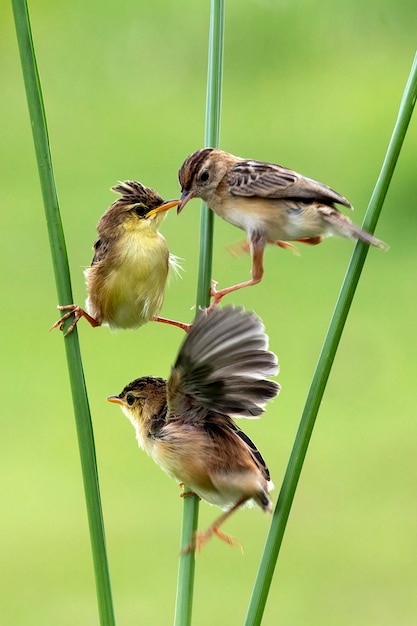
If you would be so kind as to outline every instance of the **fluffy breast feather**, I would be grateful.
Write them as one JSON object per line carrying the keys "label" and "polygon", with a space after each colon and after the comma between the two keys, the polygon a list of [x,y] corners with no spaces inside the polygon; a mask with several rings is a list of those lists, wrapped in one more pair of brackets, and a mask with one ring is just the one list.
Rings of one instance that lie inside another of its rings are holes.
{"label": "fluffy breast feather", "polygon": [[266,510],[270,510],[271,504],[265,505],[267,494],[273,486],[271,482],[266,480],[259,468],[255,464],[251,455],[243,441],[227,428],[210,424],[205,427],[187,424],[183,422],[177,424],[175,419],[170,419],[165,425],[156,439],[146,441],[142,446],[159,466],[170,476],[179,482],[183,482],[208,503],[227,509],[241,499],[245,497],[256,502]]}
{"label": "fluffy breast feather", "polygon": [[133,233],[129,233],[114,251],[111,259],[107,258],[94,265],[86,270],[86,278],[89,296],[86,304],[88,312],[95,317],[99,316],[102,322],[116,328],[135,328],[147,322],[152,317],[158,314],[162,306],[169,265],[169,253],[165,239],[158,233],[153,236]]}

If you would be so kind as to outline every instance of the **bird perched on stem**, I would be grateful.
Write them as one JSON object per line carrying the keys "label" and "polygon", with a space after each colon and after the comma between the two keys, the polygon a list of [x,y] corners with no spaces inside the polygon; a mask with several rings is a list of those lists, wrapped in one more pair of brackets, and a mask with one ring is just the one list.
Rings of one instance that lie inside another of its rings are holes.
{"label": "bird perched on stem", "polygon": [[273,511],[269,493],[272,485],[267,467],[259,451],[249,438],[235,423],[231,417],[257,418],[262,414],[264,405],[280,392],[278,383],[265,379],[278,373],[277,357],[268,350],[268,340],[261,321],[254,313],[245,313],[243,309],[229,306],[209,312],[200,311],[180,349],[168,381],[160,378],[148,377],[138,378],[126,386],[119,395],[108,397],[109,402],[118,403],[135,428],[138,443],[169,476],[191,488],[194,493],[211,504],[221,507],[225,512],[204,531],[196,534],[193,543],[185,550],[200,549],[213,534],[231,544],[236,542],[219,530],[219,526],[238,508],[248,503],[255,503],[266,512]]}
{"label": "bird perched on stem", "polygon": [[66,335],[72,332],[80,318],[83,317],[94,327],[106,324],[112,328],[136,328],[151,320],[174,325],[188,331],[189,325],[169,319],[158,317],[164,298],[164,292],[168,275],[170,269],[177,271],[179,267],[176,257],[169,253],[166,241],[158,230],[163,217],[160,208],[168,209],[179,204],[178,200],[164,202],[157,192],[136,181],[124,181],[113,187],[111,190],[122,195],[108,209],[101,218],[97,226],[98,238],[94,244],[94,256],[90,267],[85,270],[87,289],[86,311],[77,305],[73,304],[58,306],[61,311],[67,311],[53,326],[51,330],[58,327],[62,330],[64,321],[73,315],[75,319],[68,329]]}
{"label": "bird perched on stem", "polygon": [[386,244],[354,224],[333,205],[340,204],[352,209],[348,200],[327,186],[279,165],[240,158],[218,149],[204,148],[193,153],[185,160],[179,172],[179,180],[182,191],[181,202],[177,209],[178,214],[191,198],[200,198],[221,218],[245,231],[252,258],[252,279],[216,292],[216,283],[212,286],[213,307],[227,294],[241,288],[259,283],[263,276],[263,256],[267,243],[293,248],[287,241],[295,241],[314,245],[319,243],[327,236],[336,235],[358,240],[380,248],[388,248]]}

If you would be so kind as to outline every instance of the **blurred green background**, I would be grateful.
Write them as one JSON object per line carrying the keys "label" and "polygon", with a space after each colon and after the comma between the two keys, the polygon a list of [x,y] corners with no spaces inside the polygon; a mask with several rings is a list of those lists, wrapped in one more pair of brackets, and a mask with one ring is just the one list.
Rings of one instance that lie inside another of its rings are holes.
{"label": "blurred green background", "polygon": [[[416,392],[416,123],[413,119],[376,234],[391,245],[388,253],[371,249],[320,412],[288,526],[264,618],[264,625],[412,626],[417,614]],[[13,625],[98,624],[85,506],[62,335],[47,331],[57,317],[55,287],[11,8],[1,2],[1,137],[0,145],[2,200],[1,256],[2,328],[1,516],[0,521],[1,586],[0,622]],[[95,0],[66,3],[35,0],[29,3],[35,44],[44,93],[55,173],[70,261],[75,299],[81,305],[85,297],[82,269],[90,263],[96,223],[114,197],[108,190],[116,181],[136,177],[168,198],[178,196],[177,171],[186,155],[203,145],[209,3],[178,0],[102,3]],[[320,0],[285,2],[227,0],[225,59],[221,147],[238,155],[277,162],[331,185],[354,203],[356,223],[360,223],[381,166],[415,50],[417,18],[414,1],[352,0],[343,4]],[[118,409],[104,401],[135,377],[146,374],[167,376],[183,335],[175,329],[152,323],[135,332],[110,333],[105,327],[93,330],[81,322],[79,330],[93,418],[117,624],[172,624],[182,506],[178,488],[137,448],[132,427]],[[319,247],[300,246],[301,257],[273,247],[266,252],[266,278],[260,286],[237,293],[233,301],[258,312],[266,324],[271,347],[280,358],[282,393],[260,421],[242,424],[266,457],[278,492],[322,340],[354,245],[346,240],[329,240]],[[243,543],[244,555],[214,539],[197,558],[194,624],[242,624],[269,521],[259,510],[243,510],[229,521],[226,529]],[[162,314],[189,322],[193,318],[199,238],[199,202],[193,201],[179,219],[172,211],[161,228],[173,252],[184,258],[184,276],[170,283]],[[225,287],[249,276],[250,258],[230,256],[227,246],[241,238],[240,232],[216,218],[213,276]],[[219,512],[203,503],[200,508],[200,526],[208,524]]]}

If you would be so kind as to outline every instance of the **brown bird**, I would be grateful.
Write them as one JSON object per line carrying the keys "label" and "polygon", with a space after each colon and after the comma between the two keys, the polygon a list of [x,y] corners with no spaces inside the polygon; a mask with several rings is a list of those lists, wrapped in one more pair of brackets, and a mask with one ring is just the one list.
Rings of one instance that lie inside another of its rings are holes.
{"label": "brown bird", "polygon": [[327,236],[336,235],[358,240],[380,248],[387,248],[386,244],[355,225],[333,205],[340,204],[352,209],[348,200],[327,186],[279,165],[240,158],[218,149],[204,148],[189,155],[179,171],[179,180],[182,191],[181,202],[177,209],[178,214],[191,198],[200,198],[221,218],[245,231],[252,258],[252,279],[218,291],[212,286],[213,308],[226,294],[241,288],[259,283],[263,276],[263,257],[265,246],[269,243],[284,247],[292,247],[287,241],[296,241],[314,245],[319,243]]}
{"label": "brown bird", "polygon": [[138,444],[172,478],[188,486],[201,498],[225,511],[206,531],[196,533],[193,543],[185,550],[200,549],[213,533],[232,545],[235,541],[218,528],[235,510],[246,504],[255,503],[266,512],[272,512],[272,505],[269,495],[272,485],[267,467],[258,449],[244,432],[239,429],[231,417],[257,418],[262,414],[264,405],[280,392],[278,383],[265,379],[278,373],[278,358],[268,350],[268,340],[261,321],[254,313],[245,313],[243,309],[230,306],[209,313],[205,310],[199,312],[180,350],[168,380],[151,377],[138,378],[126,386],[119,395],[109,397],[108,401],[118,403],[135,428]]}
{"label": "brown bird", "polygon": [[136,328],[151,320],[174,325],[188,331],[189,325],[157,316],[163,305],[165,287],[169,270],[178,271],[179,265],[176,257],[169,253],[166,241],[158,230],[163,217],[160,208],[168,209],[179,204],[178,200],[164,202],[157,192],[136,181],[126,181],[112,187],[112,191],[121,194],[121,198],[117,199],[102,216],[97,226],[98,238],[94,244],[94,256],[90,267],[85,270],[87,289],[86,311],[77,305],[73,304],[58,306],[61,311],[68,311],[53,326],[51,330],[58,327],[62,330],[64,321],[74,314],[74,321],[68,329],[66,335],[72,332],[80,318],[84,317],[93,328],[105,324],[113,328]]}

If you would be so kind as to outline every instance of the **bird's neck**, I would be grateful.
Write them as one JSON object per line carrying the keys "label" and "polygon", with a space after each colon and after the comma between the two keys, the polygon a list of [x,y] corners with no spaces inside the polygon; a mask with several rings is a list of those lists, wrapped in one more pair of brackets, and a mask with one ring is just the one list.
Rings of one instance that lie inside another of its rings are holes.
{"label": "bird's neck", "polygon": [[130,414],[126,413],[131,421],[135,428],[137,440],[140,447],[152,456],[152,450],[155,442],[160,436],[162,428],[166,425],[167,409],[167,403],[165,398],[162,402],[158,399],[158,403],[154,401],[144,408],[140,421],[132,419]]}

